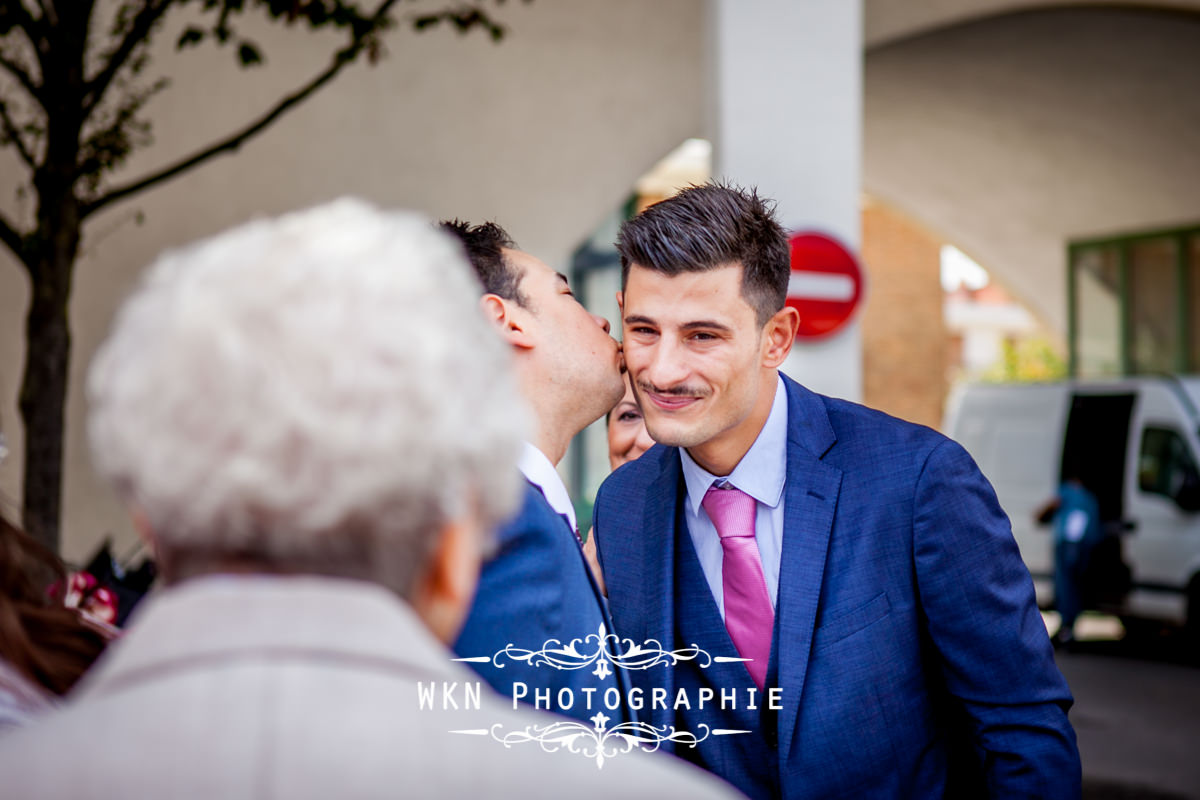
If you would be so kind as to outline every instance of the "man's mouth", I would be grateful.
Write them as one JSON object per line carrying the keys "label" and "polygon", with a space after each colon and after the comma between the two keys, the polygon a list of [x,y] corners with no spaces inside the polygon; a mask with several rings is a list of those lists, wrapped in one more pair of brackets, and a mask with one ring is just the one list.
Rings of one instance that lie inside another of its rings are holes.
{"label": "man's mouth", "polygon": [[663,410],[670,411],[676,411],[685,408],[694,403],[698,402],[701,398],[689,395],[665,394],[644,390],[644,396],[648,399],[657,407]]}

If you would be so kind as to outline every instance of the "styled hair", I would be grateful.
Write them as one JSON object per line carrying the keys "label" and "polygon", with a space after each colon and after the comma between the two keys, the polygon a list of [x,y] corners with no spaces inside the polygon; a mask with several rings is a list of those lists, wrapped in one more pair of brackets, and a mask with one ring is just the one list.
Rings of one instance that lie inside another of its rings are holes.
{"label": "styled hair", "polygon": [[717,183],[690,186],[669,198],[650,206],[620,227],[616,244],[622,266],[622,289],[627,281],[631,264],[671,276],[686,272],[701,272],[736,264],[743,266],[741,295],[756,312],[758,325],[763,325],[784,306],[790,270],[790,257],[786,234],[774,217],[774,203],[760,198],[754,190]]}
{"label": "styled hair", "polygon": [[358,200],[345,199],[309,210],[252,222],[160,257],[116,317],[113,331],[96,355],[88,377],[89,433],[94,462],[129,504],[144,514],[172,576],[215,570],[222,560],[236,559],[273,571],[342,575],[372,580],[407,596],[426,567],[440,525],[476,510],[488,528],[515,510],[521,482],[514,467],[528,419],[510,374],[509,355],[477,310],[478,288],[456,243],[422,217],[404,212],[382,212]]}
{"label": "styled hair", "polygon": [[439,223],[440,228],[456,237],[461,244],[473,269],[483,287],[483,291],[511,301],[524,308],[528,307],[527,299],[520,289],[523,272],[511,265],[504,256],[503,249],[516,249],[515,243],[504,229],[494,222],[487,222],[473,226],[466,222],[456,219]]}
{"label": "styled hair", "polygon": [[37,685],[56,695],[63,695],[73,686],[105,648],[108,639],[97,627],[87,624],[77,610],[63,605],[64,590],[52,596],[48,590],[53,582],[65,588],[65,568],[55,554],[0,515],[0,620],[0,658]]}

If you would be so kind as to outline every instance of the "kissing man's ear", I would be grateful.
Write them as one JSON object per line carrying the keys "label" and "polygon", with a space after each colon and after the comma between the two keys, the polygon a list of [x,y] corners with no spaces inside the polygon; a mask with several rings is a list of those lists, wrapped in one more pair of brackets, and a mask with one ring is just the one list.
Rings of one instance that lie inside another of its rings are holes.
{"label": "kissing man's ear", "polygon": [[534,345],[534,341],[528,329],[529,313],[514,302],[488,292],[480,298],[480,307],[486,320],[494,325],[499,335],[513,347],[521,349],[531,349]]}

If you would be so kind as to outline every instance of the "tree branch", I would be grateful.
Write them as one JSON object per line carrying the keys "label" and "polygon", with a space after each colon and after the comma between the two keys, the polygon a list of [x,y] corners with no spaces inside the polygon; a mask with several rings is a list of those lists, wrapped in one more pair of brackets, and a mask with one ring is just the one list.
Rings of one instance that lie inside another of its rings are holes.
{"label": "tree branch", "polygon": [[36,0],[37,5],[42,14],[42,18],[49,21],[51,24],[55,24],[57,20],[53,7],[45,2],[45,0]]}
{"label": "tree branch", "polygon": [[4,0],[0,5],[0,21],[6,16],[13,26],[23,31],[27,40],[31,46],[40,65],[44,66],[43,57],[44,53],[39,45],[47,43],[47,36],[50,31],[49,25],[42,2],[38,2],[38,7],[42,12],[42,16],[37,17],[25,6],[23,0]]}
{"label": "tree branch", "polygon": [[9,113],[7,104],[0,98],[0,127],[4,136],[13,143],[18,154],[23,162],[32,170],[36,170],[37,166],[34,155],[26,146],[18,128]]}
{"label": "tree branch", "polygon": [[39,105],[43,105],[41,94],[41,86],[37,85],[27,70],[20,64],[0,53],[0,66],[14,78]]}
{"label": "tree branch", "polygon": [[6,16],[10,14],[14,24],[24,30],[30,41],[35,40],[38,26],[43,20],[33,16],[21,0],[12,0],[4,3],[4,7],[0,11]]}
{"label": "tree branch", "polygon": [[1,212],[0,214],[0,240],[28,270],[30,268],[24,252],[24,238],[7,220]]}
{"label": "tree branch", "polygon": [[112,81],[138,45],[147,40],[153,26],[176,0],[162,0],[157,3],[151,0],[138,13],[119,45],[113,50],[104,66],[93,78],[88,81],[83,103],[84,116],[85,120],[99,104]]}
{"label": "tree branch", "polygon": [[81,211],[81,219],[115,201],[182,173],[223,152],[236,150],[248,140],[259,133],[292,108],[303,101],[332,79],[346,66],[354,61],[386,18],[386,13],[397,0],[384,0],[371,19],[371,26],[361,35],[354,37],[350,44],[336,53],[327,68],[304,85],[285,97],[265,114],[244,128],[221,141],[148,176],[116,188],[97,198],[83,204]]}

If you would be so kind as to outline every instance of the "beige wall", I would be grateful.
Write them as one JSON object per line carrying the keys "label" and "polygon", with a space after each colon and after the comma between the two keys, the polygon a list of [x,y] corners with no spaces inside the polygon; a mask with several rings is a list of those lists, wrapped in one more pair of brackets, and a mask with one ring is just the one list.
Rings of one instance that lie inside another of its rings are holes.
{"label": "beige wall", "polygon": [[868,48],[949,26],[1006,13],[1072,6],[1086,6],[1139,7],[1174,10],[1200,11],[1200,0],[864,0],[864,43]]}
{"label": "beige wall", "polygon": [[[561,266],[575,245],[627,196],[636,178],[684,139],[701,134],[703,0],[542,0],[497,6],[497,15],[511,30],[499,46],[478,33],[462,39],[447,29],[416,35],[396,30],[387,37],[388,57],[374,68],[356,65],[328,89],[237,153],[109,210],[88,224],[71,313],[75,336],[66,449],[64,555],[71,560],[85,557],[105,532],[116,532],[121,550],[134,539],[123,512],[90,469],[83,427],[84,404],[80,389],[88,361],[138,272],[162,249],[210,234],[255,214],[272,214],[351,193],[384,205],[417,208],[431,215],[500,220],[524,247]],[[255,112],[303,73],[315,72],[323,62],[323,49],[315,38],[267,28],[259,37],[270,63],[262,72],[238,72],[230,55],[205,48],[184,54],[160,53],[156,66],[170,69],[174,85],[151,106],[156,142],[119,173],[124,180],[198,147]],[[27,285],[7,254],[0,255],[0,421],[17,455],[22,447],[15,400],[20,378]],[[15,214],[13,162],[0,160],[0,206]],[[0,492],[18,499],[19,456],[0,466]],[[132,221],[137,210],[146,214],[143,226]]]}
{"label": "beige wall", "polygon": [[1200,220],[1200,149],[1194,145],[1200,125],[1200,94],[1194,90],[1200,71],[1200,15],[1159,13],[1136,9],[1072,8],[991,18],[870,49],[866,55],[864,89],[864,189],[913,217],[999,275],[1005,285],[1057,335],[1066,334],[1065,248],[1071,239],[1171,226]]}

